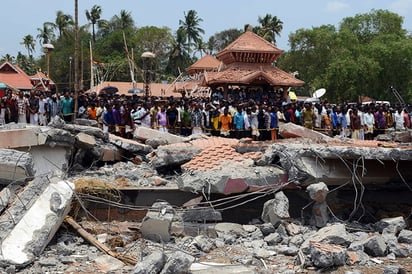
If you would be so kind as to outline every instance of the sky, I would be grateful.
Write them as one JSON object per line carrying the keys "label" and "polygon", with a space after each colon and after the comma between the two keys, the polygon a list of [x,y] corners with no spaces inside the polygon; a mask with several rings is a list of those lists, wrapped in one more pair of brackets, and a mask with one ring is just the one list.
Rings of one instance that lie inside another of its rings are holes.
{"label": "sky", "polygon": [[[232,28],[243,29],[245,24],[258,25],[258,17],[270,14],[279,18],[283,23],[283,29],[280,37],[277,37],[277,47],[286,51],[289,49],[288,36],[300,28],[308,29],[328,24],[338,26],[342,19],[369,12],[374,9],[385,9],[396,13],[404,18],[404,29],[412,32],[412,0],[293,0],[253,0],[134,0],[78,0],[79,8],[79,25],[87,24],[85,11],[90,10],[93,5],[99,5],[102,9],[102,19],[108,20],[122,10],[130,11],[136,26],[147,26],[168,27],[174,32],[179,26],[179,20],[184,18],[184,13],[194,9],[202,20],[200,27],[204,29],[205,33],[203,37],[205,42],[212,35],[218,32]],[[0,58],[7,54],[15,57],[19,51],[26,55],[26,50],[21,43],[24,36],[30,34],[35,38],[39,33],[37,29],[42,27],[44,22],[54,22],[58,9],[74,17],[74,0],[16,0],[8,1],[2,0],[0,6],[2,13],[2,20],[0,46]],[[35,55],[40,55],[42,49],[37,41]]]}

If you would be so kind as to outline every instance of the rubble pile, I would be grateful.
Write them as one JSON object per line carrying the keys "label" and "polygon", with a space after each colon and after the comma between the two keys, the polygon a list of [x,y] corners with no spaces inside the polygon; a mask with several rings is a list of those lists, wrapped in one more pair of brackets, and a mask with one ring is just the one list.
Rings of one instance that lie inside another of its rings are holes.
{"label": "rubble pile", "polygon": [[[357,141],[326,137],[295,125],[286,125],[279,131],[286,137],[300,138],[264,143],[199,135],[184,138],[146,128],[138,128],[132,141],[104,133],[97,127],[81,120],[76,124],[66,124],[58,116],[46,127],[22,129],[25,136],[31,136],[27,146],[18,141],[0,150],[4,160],[0,169],[0,182],[5,185],[0,194],[0,222],[6,224],[0,232],[0,270],[10,273],[17,271],[24,273],[90,272],[135,273],[296,273],[312,270],[337,268],[362,271],[372,268],[395,273],[412,269],[412,232],[409,225],[411,213],[394,211],[391,218],[378,219],[370,224],[360,224],[351,213],[349,221],[331,210],[337,208],[336,191],[341,189],[352,190],[356,193],[352,213],[363,210],[358,216],[360,220],[366,212],[362,200],[366,187],[392,186],[399,191],[411,191],[412,171],[408,167],[412,159],[412,148],[405,133],[391,135],[391,141]],[[109,222],[97,231],[98,222],[88,227],[88,221],[79,219],[63,222],[69,211],[73,198],[77,201],[78,209],[86,212],[85,217],[92,217],[82,198],[93,193],[75,192],[74,182],[81,180],[84,184],[97,180],[106,182],[121,195],[122,191],[145,189],[152,191],[178,191],[185,203],[176,204],[163,200],[141,206],[146,198],[125,196],[115,202],[103,197],[95,197],[101,209],[108,205],[108,210],[145,211],[144,218],[121,223]],[[265,197],[258,215],[243,224],[226,222],[223,213]],[[309,208],[310,216],[294,216],[290,208],[298,206],[289,199],[288,189],[294,189],[309,203],[300,210]]]}

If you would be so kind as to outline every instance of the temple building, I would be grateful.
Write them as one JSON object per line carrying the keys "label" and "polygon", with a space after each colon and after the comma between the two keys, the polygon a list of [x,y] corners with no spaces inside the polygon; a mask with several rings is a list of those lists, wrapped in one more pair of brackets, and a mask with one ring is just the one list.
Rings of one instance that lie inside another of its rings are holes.
{"label": "temple building", "polygon": [[[247,97],[254,96],[262,97],[269,96],[276,96],[282,99],[286,97],[289,88],[294,87],[303,86],[304,82],[296,78],[292,75],[280,69],[273,65],[276,59],[284,52],[272,44],[256,34],[248,30],[216,55],[217,59],[208,67],[202,64],[207,62],[201,59],[186,70],[194,79],[200,81],[197,85],[209,88],[213,94],[217,94],[224,98],[236,97],[240,94],[246,94]],[[193,80],[191,84],[192,88],[198,88]],[[194,76],[202,72],[202,77]],[[206,59],[211,61],[212,55]],[[188,82],[186,84],[187,88],[189,88]]]}

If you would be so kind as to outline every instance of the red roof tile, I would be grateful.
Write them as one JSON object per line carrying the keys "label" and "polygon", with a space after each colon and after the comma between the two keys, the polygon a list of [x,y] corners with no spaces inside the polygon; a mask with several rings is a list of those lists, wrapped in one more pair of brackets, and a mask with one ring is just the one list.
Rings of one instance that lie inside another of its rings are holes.
{"label": "red roof tile", "polygon": [[211,55],[208,54],[203,57],[187,68],[186,70],[188,74],[192,75],[199,72],[210,71],[218,69],[221,63],[221,62]]}
{"label": "red roof tile", "polygon": [[221,84],[225,83],[229,84],[248,85],[256,81],[264,81],[268,83],[273,86],[301,86],[305,83],[298,79],[294,78],[291,74],[287,73],[276,67],[269,65],[263,64],[259,66],[253,65],[242,65],[239,64],[235,65],[231,65],[219,72],[205,72],[204,84],[208,85]]}
{"label": "red roof tile", "polygon": [[21,68],[6,61],[0,67],[0,82],[2,82],[11,87],[22,90],[31,90],[33,86],[30,81],[30,78]]}

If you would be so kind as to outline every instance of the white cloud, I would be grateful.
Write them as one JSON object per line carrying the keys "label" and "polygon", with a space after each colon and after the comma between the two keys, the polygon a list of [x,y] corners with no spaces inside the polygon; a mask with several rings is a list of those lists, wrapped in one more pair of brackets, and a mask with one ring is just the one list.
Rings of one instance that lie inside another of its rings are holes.
{"label": "white cloud", "polygon": [[326,10],[329,12],[339,12],[343,10],[348,9],[350,7],[349,4],[339,1],[332,1],[327,3]]}
{"label": "white cloud", "polygon": [[394,1],[390,6],[391,10],[401,15],[405,15],[412,10],[412,0],[396,0],[398,1]]}

